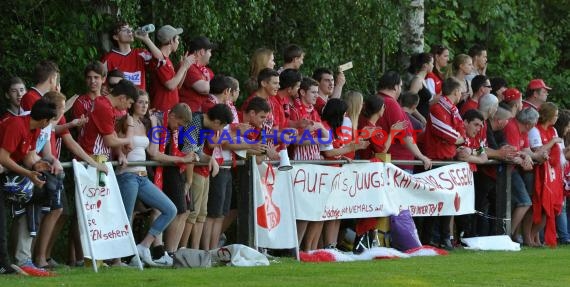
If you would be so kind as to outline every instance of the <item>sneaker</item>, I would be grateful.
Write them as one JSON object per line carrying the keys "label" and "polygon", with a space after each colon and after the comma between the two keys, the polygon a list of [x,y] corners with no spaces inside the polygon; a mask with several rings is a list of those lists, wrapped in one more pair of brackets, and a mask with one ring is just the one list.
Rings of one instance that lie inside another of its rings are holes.
{"label": "sneaker", "polygon": [[369,249],[370,247],[368,235],[368,232],[361,235],[357,235],[354,242],[353,247],[353,253],[358,255]]}
{"label": "sneaker", "polygon": [[227,241],[227,237],[226,237],[225,233],[222,233],[219,239],[218,246],[218,248],[220,248],[226,245]]}
{"label": "sneaker", "polygon": [[381,246],[380,245],[378,237],[378,231],[374,229],[369,231],[368,232],[369,248],[373,248]]}
{"label": "sneaker", "polygon": [[60,267],[60,264],[53,259],[54,258],[49,258],[47,261],[49,267],[51,268],[55,268]]}
{"label": "sneaker", "polygon": [[25,275],[27,276],[28,274],[24,272],[21,268],[14,264],[9,264],[1,263],[0,266],[0,275],[17,274]]}
{"label": "sneaker", "polygon": [[73,266],[76,267],[85,267],[85,261],[83,260],[79,260],[78,262],[77,260]]}
{"label": "sneaker", "polygon": [[139,264],[139,262],[141,262],[139,257],[137,256],[133,256],[128,265],[129,267],[133,267],[138,268],[141,264],[144,268],[144,263]]}
{"label": "sneaker", "polygon": [[38,277],[47,277],[55,275],[53,274],[48,271],[44,269],[38,268],[33,264],[31,260],[27,260],[24,264],[20,266],[20,269],[27,274],[31,276]]}
{"label": "sneaker", "polygon": [[454,248],[453,244],[452,244],[450,239],[446,239],[441,242],[440,247],[441,248],[446,250],[449,251],[453,250]]}
{"label": "sneaker", "polygon": [[154,263],[158,265],[159,266],[169,267],[173,266],[173,258],[166,252],[164,252],[164,255],[158,259],[154,260]]}
{"label": "sneaker", "polygon": [[136,246],[138,253],[139,257],[142,262],[149,266],[158,266],[152,259],[151,253],[149,248],[143,246],[139,244]]}

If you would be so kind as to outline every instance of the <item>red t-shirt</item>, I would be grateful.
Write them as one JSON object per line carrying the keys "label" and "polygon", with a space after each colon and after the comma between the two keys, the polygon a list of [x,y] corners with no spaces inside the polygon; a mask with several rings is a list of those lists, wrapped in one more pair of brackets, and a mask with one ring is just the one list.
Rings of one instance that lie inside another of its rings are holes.
{"label": "red t-shirt", "polygon": [[507,123],[503,131],[505,139],[509,145],[511,145],[516,148],[517,151],[530,147],[528,137],[528,133],[521,133],[518,127],[517,120],[513,118]]}
{"label": "red t-shirt", "polygon": [[320,96],[318,96],[316,100],[315,107],[315,108],[319,114],[320,115],[322,115],[323,110],[327,102],[327,101]]}
{"label": "red t-shirt", "polygon": [[[194,166],[194,167],[193,171],[198,174],[204,177],[209,177],[210,173],[209,171],[209,167],[207,165],[205,166]],[[206,145],[208,144],[204,144],[203,150],[204,154],[206,154],[210,156],[213,156],[214,152],[215,151],[211,148]],[[218,163],[219,165],[220,163],[220,161],[218,157],[216,156],[215,158]],[[221,160],[222,160],[223,163],[223,157]]]}
{"label": "red t-shirt", "polygon": [[200,109],[202,113],[206,113],[217,104],[219,103],[219,102],[216,96],[210,94],[201,104],[201,105]]}
{"label": "red t-shirt", "polygon": [[22,111],[31,111],[31,109],[33,105],[37,100],[41,99],[42,95],[35,87],[31,87],[27,92],[22,98],[20,103]]}
{"label": "red t-shirt", "polygon": [[539,109],[538,107],[531,103],[525,100],[522,101],[523,105],[523,109],[530,108],[532,108],[538,111]]}
{"label": "red t-shirt", "polygon": [[107,69],[109,72],[115,69],[117,69],[123,72],[126,79],[130,81],[142,90],[146,90],[145,67],[152,58],[152,54],[145,49],[141,48],[135,48],[125,55],[118,51],[113,50],[104,56],[101,61],[107,65]]}
{"label": "red t-shirt", "polygon": [[[58,160],[60,155],[62,142],[62,137],[67,134],[71,134],[67,128],[64,128],[63,130],[58,133],[57,134],[53,128],[52,131],[50,138],[51,151],[53,156]],[[65,118],[63,115],[59,121],[58,121],[57,125],[64,125],[67,123]]]}
{"label": "red t-shirt", "polygon": [[104,96],[94,99],[93,110],[89,115],[89,119],[83,129],[83,133],[79,138],[78,142],[88,155],[93,155],[91,154],[100,155],[106,155],[110,160],[111,156],[111,149],[104,144],[103,136],[111,134],[116,131],[114,129],[115,118],[108,116],[113,115],[114,111],[113,107],[109,99]]}
{"label": "red t-shirt", "polygon": [[474,109],[478,109],[478,107],[479,103],[470,98],[461,106],[460,113],[462,116],[469,110]]}
{"label": "red t-shirt", "polygon": [[[376,125],[388,133],[390,133],[392,125],[400,121],[407,121],[407,129],[392,137],[392,143],[388,151],[393,159],[398,160],[413,160],[414,156],[412,152],[408,150],[403,140],[403,137],[408,136],[413,136],[412,125],[406,113],[405,112],[395,99],[390,96],[386,95],[380,93],[378,96],[382,96],[384,100],[385,110],[383,116],[377,121]],[[412,169],[412,166],[401,166],[401,168]],[[402,132],[406,135],[401,135]]]}
{"label": "red t-shirt", "polygon": [[150,88],[151,102],[151,107],[164,112],[169,110],[179,102],[179,93],[177,88],[170,90],[166,88],[165,83],[172,79],[177,74],[171,61],[167,56],[164,61],[159,61],[153,57],[150,64],[151,74],[151,84]]}
{"label": "red t-shirt", "polygon": [[[473,151],[477,151],[482,147],[486,147],[486,127],[481,130],[485,130],[484,134],[483,132],[485,138],[483,140],[482,137],[482,133],[477,134],[473,137],[466,137],[463,146],[470,148]],[[473,163],[469,163],[470,167],[473,172],[477,172],[477,165]]]}
{"label": "red t-shirt", "polygon": [[85,94],[80,96],[79,96],[74,103],[72,107],[72,115],[73,119],[81,118],[82,115],[88,116],[92,109],[94,100],[88,95],[90,94]]}
{"label": "red t-shirt", "polygon": [[9,110],[7,110],[0,118],[0,122],[1,122],[9,118],[16,116],[17,116],[19,115],[15,114]]}
{"label": "red t-shirt", "polygon": [[283,97],[278,94],[270,97],[269,101],[273,115],[275,121],[274,126],[276,126],[280,129],[284,129],[289,126],[290,110],[290,101],[288,96]]}
{"label": "red t-shirt", "polygon": [[[275,132],[272,130],[280,128],[278,127],[276,123],[275,118],[274,120],[273,110],[272,110],[267,114],[266,118],[263,123],[263,129],[267,135],[273,134]],[[256,97],[258,96],[254,93],[242,103],[241,110],[242,108],[242,112],[245,112],[245,110],[252,98]],[[273,141],[270,136],[269,138],[268,136],[268,145],[271,146],[273,145]],[[271,107],[271,101],[267,101],[270,105]],[[277,151],[281,150],[280,149],[279,147]]]}
{"label": "red t-shirt", "polygon": [[28,152],[35,150],[37,140],[40,134],[41,129],[30,130],[30,122],[31,118],[30,114],[25,116],[17,116],[11,117],[0,123],[0,147],[4,149],[10,153],[10,158],[17,163],[22,163]]}
{"label": "red t-shirt", "polygon": [[201,66],[197,64],[193,64],[188,70],[182,86],[180,89],[180,102],[188,104],[193,112],[199,112],[201,107],[202,102],[207,99],[208,95],[199,94],[192,87],[196,82],[200,80],[204,80],[209,82],[214,76],[213,71],[209,68],[205,66]]}
{"label": "red t-shirt", "polygon": [[[320,141],[316,138],[323,134],[313,130],[310,135],[313,139],[314,144],[310,144],[298,145],[293,145],[293,160],[317,160],[321,159],[320,154],[319,145]],[[316,122],[321,122],[321,119],[315,107],[311,105],[306,107],[299,98],[296,98],[294,104],[294,108],[290,110],[290,119],[294,121],[302,119],[307,119]],[[297,135],[297,144],[302,139],[307,141],[309,134],[309,130],[299,128]]]}

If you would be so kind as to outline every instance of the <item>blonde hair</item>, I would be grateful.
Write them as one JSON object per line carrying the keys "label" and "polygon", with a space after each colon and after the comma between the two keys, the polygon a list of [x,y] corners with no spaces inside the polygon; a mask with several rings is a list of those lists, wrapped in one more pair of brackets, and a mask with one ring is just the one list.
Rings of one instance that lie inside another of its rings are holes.
{"label": "blonde hair", "polygon": [[259,73],[259,72],[265,68],[268,68],[267,64],[271,56],[274,52],[270,49],[266,48],[260,48],[256,50],[252,56],[250,64],[250,76],[256,80]]}
{"label": "blonde hair", "polygon": [[546,102],[541,105],[541,106],[539,110],[539,115],[538,124],[543,124],[553,119],[555,116],[558,109],[557,105],[551,102]]}
{"label": "blonde hair", "polygon": [[352,122],[353,128],[353,130],[357,127],[358,123],[358,118],[363,106],[363,97],[362,93],[355,91],[350,91],[345,94],[344,99],[348,106],[347,113],[348,116]]}
{"label": "blonde hair", "polygon": [[189,106],[185,103],[178,103],[171,108],[170,113],[180,120],[185,124],[183,125],[188,125],[192,120],[192,112]]}
{"label": "blonde hair", "polygon": [[446,76],[449,77],[453,76],[460,70],[460,66],[464,64],[469,60],[472,58],[468,55],[464,54],[459,54],[458,56],[457,54],[453,60],[452,64],[447,71],[447,72]]}
{"label": "blonde hair", "polygon": [[55,91],[51,91],[47,93],[42,97],[45,98],[48,102],[58,105],[62,100],[65,104],[66,99],[66,96],[63,94],[59,92]]}

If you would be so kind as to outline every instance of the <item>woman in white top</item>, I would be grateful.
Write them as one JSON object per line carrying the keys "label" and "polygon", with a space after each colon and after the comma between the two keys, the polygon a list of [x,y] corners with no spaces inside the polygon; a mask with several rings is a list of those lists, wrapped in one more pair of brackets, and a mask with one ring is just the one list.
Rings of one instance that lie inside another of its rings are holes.
{"label": "woman in white top", "polygon": [[[163,192],[148,179],[147,174],[146,167],[142,166],[131,166],[127,167],[124,165],[117,170],[117,179],[128,218],[131,220],[135,204],[137,198],[141,200],[146,205],[159,211],[160,215],[155,219],[144,239],[136,246],[141,260],[148,265],[153,266],[158,265],[153,260],[149,249],[154,240],[162,241],[160,236],[174,218],[177,212],[176,206]],[[128,123],[132,122],[127,117],[132,117],[133,128],[132,149],[126,156],[126,161],[146,161],[146,151],[155,160],[163,162],[186,163],[190,162],[194,160],[193,154],[185,157],[170,156],[159,152],[157,142],[150,142],[147,133],[151,127],[157,127],[157,120],[155,116],[149,116],[148,110],[149,104],[149,98],[147,94],[141,91],[138,96],[135,102],[129,110],[128,114],[117,122],[117,129],[119,132],[119,136],[125,137]],[[120,161],[125,162],[125,154],[119,154]],[[162,242],[154,242],[158,245],[162,245]]]}

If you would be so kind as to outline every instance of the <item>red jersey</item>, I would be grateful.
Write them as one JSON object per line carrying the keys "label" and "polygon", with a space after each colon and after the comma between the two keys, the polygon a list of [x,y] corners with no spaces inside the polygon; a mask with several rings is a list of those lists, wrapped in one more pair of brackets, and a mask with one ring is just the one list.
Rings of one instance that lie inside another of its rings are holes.
{"label": "red jersey", "polygon": [[[67,134],[70,134],[69,129],[65,128],[58,133],[55,132],[55,129],[52,129],[52,130],[50,138],[51,151],[54,158],[59,159],[60,154],[61,150],[62,141],[62,137]],[[57,125],[64,125],[67,123],[66,120],[64,116],[63,115],[59,121],[58,121]]]}
{"label": "red jersey", "polygon": [[[535,190],[532,196],[533,210],[533,222],[540,222],[544,216],[546,216],[545,243],[550,246],[556,246],[557,242],[556,223],[555,218],[562,210],[564,198],[563,195],[563,183],[561,161],[561,148],[559,144],[554,144],[549,153],[549,159],[545,162],[536,166],[534,170],[535,174]],[[538,129],[543,145],[546,145],[549,141],[558,136],[555,128],[551,126],[545,129],[540,124],[535,127]]]}
{"label": "red jersey", "polygon": [[324,99],[319,95],[316,100],[315,107],[315,108],[319,114],[320,115],[322,115],[323,110],[327,102],[328,101]]}
{"label": "red jersey", "polygon": [[20,115],[19,114],[15,114],[11,111],[7,109],[7,110],[0,118],[0,122],[1,122],[9,118],[16,116]]}
{"label": "red jersey", "polygon": [[38,90],[34,87],[31,87],[21,99],[20,106],[23,111],[31,111],[32,105],[44,95]]}
{"label": "red jersey", "polygon": [[479,103],[470,98],[461,106],[460,111],[460,115],[462,116],[469,110],[473,109],[477,110],[478,108]]}
{"label": "red jersey", "polygon": [[79,96],[74,103],[72,107],[72,115],[73,119],[81,118],[82,115],[88,116],[92,109],[94,100],[88,95],[90,94],[85,94],[80,96]]}
{"label": "red jersey", "polygon": [[435,91],[436,95],[437,95],[441,94],[443,81],[438,75],[432,72],[430,72],[426,75],[426,79],[431,79],[434,83]]}
{"label": "red jersey", "polygon": [[425,140],[424,151],[426,155],[432,159],[446,160],[450,160],[454,158],[456,154],[456,142],[459,137],[465,137],[465,130],[463,121],[455,105],[446,97],[441,97],[438,103],[435,104],[430,107],[430,115],[427,122],[424,140]]}
{"label": "red jersey", "polygon": [[[373,137],[370,140],[370,145],[365,149],[357,151],[360,159],[370,159],[375,158],[375,153],[382,153],[385,148],[385,143],[386,139],[385,137],[386,133],[376,132],[372,132]],[[358,122],[358,131],[362,131],[367,128],[371,128],[382,129],[376,126],[376,123],[369,122],[369,119],[361,115]]]}
{"label": "red jersey", "polygon": [[[273,112],[272,108],[267,115],[265,120],[264,120],[262,129],[264,130],[267,135],[271,135],[275,133],[274,130],[278,129],[278,127],[274,118]],[[245,109],[248,105],[252,98],[257,97],[257,94],[253,94],[243,102],[241,108],[242,108],[242,112],[245,112]],[[274,144],[272,138],[271,140],[271,136],[268,136],[267,140],[268,139],[267,143],[270,147]],[[271,107],[271,103],[269,100],[268,102]],[[279,151],[280,149],[276,150]]]}
{"label": "red jersey", "polygon": [[281,95],[277,94],[277,95],[269,97],[269,101],[271,108],[275,121],[275,125],[280,129],[284,129],[289,127],[290,109],[291,105],[290,104],[289,96],[282,97]]}
{"label": "red jersey", "polygon": [[505,139],[509,145],[511,145],[516,148],[517,151],[521,151],[523,149],[530,147],[528,137],[528,132],[521,133],[519,129],[516,118],[511,118],[503,130],[504,136],[505,134]]}
{"label": "red jersey", "polygon": [[28,152],[35,150],[37,140],[40,134],[41,129],[30,130],[30,125],[31,115],[26,115],[24,116],[17,116],[11,117],[0,123],[0,147],[10,153],[10,158],[17,163],[22,163]]}
{"label": "red jersey", "polygon": [[[474,151],[477,151],[481,149],[486,147],[486,122],[484,122],[484,125],[480,133],[477,134],[473,137],[465,137],[465,141],[463,145],[464,146],[469,148]],[[473,172],[477,172],[477,165],[472,163],[469,163],[470,167]]]}
{"label": "red jersey", "polygon": [[202,113],[206,113],[217,104],[221,102],[218,101],[218,98],[215,96],[210,94],[201,104],[200,110]]}
{"label": "red jersey", "polygon": [[[154,58],[151,61],[150,67],[151,71],[151,84],[150,88],[151,102],[151,107],[161,111],[166,112],[179,102],[179,93],[177,88],[170,90],[165,86],[165,83],[172,79],[177,74],[171,61],[167,56],[164,60],[160,61]],[[192,111],[196,111],[193,108]]]}
{"label": "red jersey", "polygon": [[152,58],[152,54],[145,49],[140,48],[136,48],[125,54],[124,54],[119,51],[113,50],[105,55],[102,59],[102,62],[105,63],[109,72],[115,69],[122,71],[126,79],[130,81],[142,90],[146,90],[145,67]]}
{"label": "red jersey", "polygon": [[530,102],[529,102],[525,100],[522,101],[523,105],[523,109],[530,108],[532,108],[536,110],[537,112],[539,109],[539,108]]}
{"label": "red jersey", "polygon": [[111,156],[111,148],[106,146],[103,140],[103,136],[109,135],[115,132],[114,128],[115,118],[108,116],[113,114],[114,109],[110,101],[107,97],[103,96],[101,97],[97,97],[94,102],[92,111],[89,115],[89,119],[83,129],[83,133],[79,138],[78,142],[88,155],[106,155],[110,160]]}
{"label": "red jersey", "polygon": [[207,100],[208,95],[199,94],[192,87],[196,82],[200,80],[204,80],[209,82],[214,76],[213,72],[210,68],[196,64],[193,64],[188,70],[182,86],[180,89],[180,102],[188,104],[193,112],[200,112],[201,105],[203,101]]}
{"label": "red jersey", "polygon": [[[319,147],[319,139],[318,141],[319,134],[322,138],[322,132],[313,131],[310,134],[307,129],[298,129],[297,138],[297,144],[302,139],[307,140],[309,134],[313,139],[314,144],[310,144],[298,145],[293,145],[293,160],[317,160],[321,159]],[[306,106],[298,97],[294,103],[294,108],[290,110],[290,119],[294,121],[302,119],[307,119],[316,122],[321,122],[321,119],[316,109],[313,105]]]}
{"label": "red jersey", "polygon": [[[398,138],[392,138],[392,143],[388,151],[393,159],[398,160],[413,160],[414,156],[412,152],[408,150],[403,140],[403,137],[408,136],[413,136],[412,125],[406,113],[405,112],[395,99],[390,96],[381,93],[377,96],[382,96],[384,100],[385,111],[382,117],[377,121],[376,125],[388,133],[391,133],[391,126],[397,122],[402,121],[407,121],[407,128],[403,131],[397,133],[395,137],[400,137]],[[399,167],[406,169],[413,169],[413,166],[402,166]]]}

